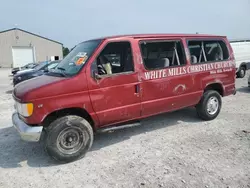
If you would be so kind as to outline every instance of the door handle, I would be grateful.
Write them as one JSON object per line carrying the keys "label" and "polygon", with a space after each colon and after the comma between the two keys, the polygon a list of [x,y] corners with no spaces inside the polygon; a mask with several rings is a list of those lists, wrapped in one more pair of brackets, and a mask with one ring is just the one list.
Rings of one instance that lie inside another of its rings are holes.
{"label": "door handle", "polygon": [[137,84],[135,86],[135,92],[137,95],[140,91],[140,86],[141,85]]}

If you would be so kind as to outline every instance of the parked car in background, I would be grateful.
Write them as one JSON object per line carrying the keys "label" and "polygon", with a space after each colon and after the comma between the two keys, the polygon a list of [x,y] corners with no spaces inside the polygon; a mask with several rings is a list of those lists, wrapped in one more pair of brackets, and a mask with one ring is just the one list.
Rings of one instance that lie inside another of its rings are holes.
{"label": "parked car in background", "polygon": [[30,63],[22,67],[17,67],[12,69],[11,72],[13,75],[14,75],[21,70],[29,69],[33,69],[34,67],[38,65],[38,63]]}
{"label": "parked car in background", "polygon": [[230,41],[230,43],[232,47],[235,58],[236,64],[236,74],[238,78],[242,78],[245,76],[246,72],[246,70],[250,69],[250,40],[236,40],[234,41]]}
{"label": "parked car in background", "polygon": [[250,87],[250,76],[249,74],[248,81],[248,87]]}
{"label": "parked car in background", "polygon": [[35,77],[40,76],[48,72],[52,69],[53,69],[57,66],[60,61],[61,60],[57,60],[55,61],[47,62],[47,61],[39,63],[34,69],[25,70],[18,72],[15,76],[14,74],[13,80],[13,84],[14,86],[19,83],[24,81]]}
{"label": "parked car in background", "polygon": [[69,162],[83,157],[91,147],[94,137],[94,131],[106,131],[112,129],[140,124],[140,119],[158,114],[177,110],[188,107],[196,107],[197,113],[200,118],[206,121],[215,119],[220,112],[222,104],[222,98],[236,93],[235,86],[235,62],[230,44],[225,36],[216,36],[195,34],[191,35],[173,34],[162,34],[154,35],[134,35],[109,37],[82,42],[73,49],[59,64],[54,70],[38,78],[19,84],[14,88],[13,95],[16,111],[12,116],[13,125],[17,129],[24,140],[36,142],[40,140],[43,131],[44,133],[45,149],[51,157],[60,161]]}

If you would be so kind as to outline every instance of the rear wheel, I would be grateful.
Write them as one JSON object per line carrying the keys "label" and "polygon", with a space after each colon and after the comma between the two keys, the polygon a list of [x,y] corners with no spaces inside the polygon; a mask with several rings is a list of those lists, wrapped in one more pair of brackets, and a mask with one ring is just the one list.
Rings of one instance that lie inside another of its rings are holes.
{"label": "rear wheel", "polygon": [[197,113],[200,118],[204,120],[212,120],[216,118],[220,112],[222,104],[221,98],[220,94],[216,91],[212,90],[207,90],[203,95],[199,103],[196,107]]}
{"label": "rear wheel", "polygon": [[83,118],[76,116],[65,116],[58,119],[51,123],[49,127],[46,130],[45,149],[50,156],[55,159],[61,162],[71,162],[76,160],[82,158],[92,145],[93,141],[93,131],[91,125]]}
{"label": "rear wheel", "polygon": [[245,77],[246,72],[246,68],[243,66],[242,65],[239,69],[238,73],[237,71],[237,75],[240,79],[241,78]]}

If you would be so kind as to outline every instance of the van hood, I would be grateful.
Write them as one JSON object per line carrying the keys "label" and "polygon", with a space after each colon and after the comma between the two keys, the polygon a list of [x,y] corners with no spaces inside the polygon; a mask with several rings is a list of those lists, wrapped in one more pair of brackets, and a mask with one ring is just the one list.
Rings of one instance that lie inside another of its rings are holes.
{"label": "van hood", "polygon": [[[30,79],[26,81],[21,82],[21,83],[16,85],[14,89],[13,94],[16,99],[20,101],[24,101],[31,92],[38,89],[38,88],[42,88],[46,86],[52,85],[61,81],[68,78],[62,77],[51,76],[45,75],[44,75]],[[38,95],[37,97],[39,97]]]}

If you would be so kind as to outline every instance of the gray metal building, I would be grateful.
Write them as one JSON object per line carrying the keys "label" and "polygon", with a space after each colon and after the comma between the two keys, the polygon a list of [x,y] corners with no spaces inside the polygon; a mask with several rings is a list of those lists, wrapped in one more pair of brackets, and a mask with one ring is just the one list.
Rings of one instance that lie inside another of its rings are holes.
{"label": "gray metal building", "polygon": [[40,62],[42,61],[62,59],[63,57],[62,47],[62,43],[46,38],[24,30],[17,28],[6,30],[0,32],[0,67],[17,67],[22,66],[28,63],[35,62]]}

